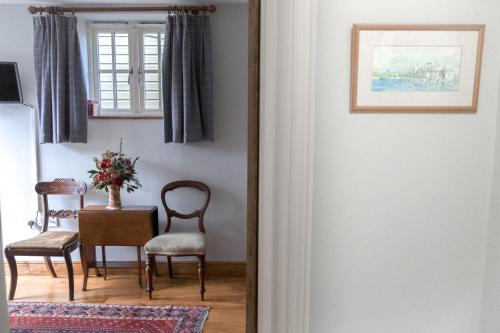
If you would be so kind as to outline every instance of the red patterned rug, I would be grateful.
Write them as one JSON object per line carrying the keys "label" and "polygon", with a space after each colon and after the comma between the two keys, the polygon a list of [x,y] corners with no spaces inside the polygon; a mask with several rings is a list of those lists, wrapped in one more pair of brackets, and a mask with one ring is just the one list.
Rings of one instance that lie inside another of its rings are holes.
{"label": "red patterned rug", "polygon": [[17,302],[9,302],[9,325],[11,333],[93,333],[97,332],[104,333],[194,333],[201,332],[209,311],[209,306],[192,306],[188,307],[172,306],[136,306],[91,304],[54,303]]}

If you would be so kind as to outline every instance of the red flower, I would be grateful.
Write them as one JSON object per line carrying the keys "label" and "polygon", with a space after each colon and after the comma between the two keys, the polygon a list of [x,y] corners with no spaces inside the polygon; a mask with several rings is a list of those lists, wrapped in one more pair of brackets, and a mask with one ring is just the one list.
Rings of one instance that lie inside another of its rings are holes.
{"label": "red flower", "polygon": [[99,172],[97,176],[97,180],[100,181],[104,181],[106,180],[106,176],[104,172]]}
{"label": "red flower", "polygon": [[100,166],[102,169],[106,169],[110,167],[111,165],[111,161],[108,159],[103,159],[100,165]]}

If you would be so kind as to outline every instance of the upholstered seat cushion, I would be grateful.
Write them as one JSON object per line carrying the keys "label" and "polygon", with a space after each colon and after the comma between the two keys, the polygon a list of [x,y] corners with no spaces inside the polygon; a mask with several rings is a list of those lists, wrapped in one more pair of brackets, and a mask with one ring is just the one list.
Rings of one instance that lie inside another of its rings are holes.
{"label": "upholstered seat cushion", "polygon": [[146,254],[170,254],[174,255],[193,254],[205,254],[206,248],[206,243],[205,234],[198,232],[192,232],[176,233],[171,232],[157,236],[144,245]]}
{"label": "upholstered seat cushion", "polygon": [[8,249],[26,249],[30,248],[39,249],[49,249],[62,250],[66,246],[74,242],[78,237],[78,232],[60,231],[49,231],[40,234],[32,238],[13,243],[7,246]]}

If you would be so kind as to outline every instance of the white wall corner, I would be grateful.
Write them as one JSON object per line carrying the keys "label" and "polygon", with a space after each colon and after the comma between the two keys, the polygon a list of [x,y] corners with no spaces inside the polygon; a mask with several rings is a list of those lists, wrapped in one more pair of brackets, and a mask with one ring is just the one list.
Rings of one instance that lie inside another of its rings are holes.
{"label": "white wall corner", "polygon": [[262,2],[261,35],[260,155],[259,204],[259,270],[258,331],[262,333],[274,333],[279,332],[295,333],[308,332],[309,304],[310,245],[312,217],[312,177],[313,143],[315,50],[316,32],[316,0],[270,0]]}

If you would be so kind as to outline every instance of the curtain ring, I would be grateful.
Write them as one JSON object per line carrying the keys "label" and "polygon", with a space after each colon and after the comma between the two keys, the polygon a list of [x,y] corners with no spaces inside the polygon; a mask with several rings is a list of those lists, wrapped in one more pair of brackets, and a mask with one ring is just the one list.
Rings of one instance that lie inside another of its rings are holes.
{"label": "curtain ring", "polygon": [[72,11],[72,16],[75,16],[75,9],[73,6]]}

